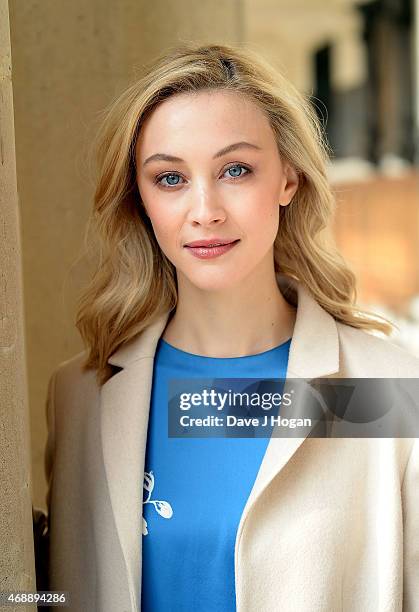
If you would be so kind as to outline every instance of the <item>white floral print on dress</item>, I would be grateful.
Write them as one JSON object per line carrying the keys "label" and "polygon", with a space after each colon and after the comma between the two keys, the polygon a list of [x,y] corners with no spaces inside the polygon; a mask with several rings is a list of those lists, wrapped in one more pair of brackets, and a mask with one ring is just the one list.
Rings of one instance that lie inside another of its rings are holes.
{"label": "white floral print on dress", "polygon": [[[144,473],[144,480],[143,487],[146,492],[147,490],[147,498],[143,501],[143,505],[149,503],[153,504],[154,507],[158,514],[164,518],[169,519],[172,517],[173,513],[172,507],[169,502],[165,501],[157,500],[150,500],[151,494],[154,488],[154,476],[153,471]],[[143,536],[148,534],[148,526],[147,522],[142,515],[142,532]]]}

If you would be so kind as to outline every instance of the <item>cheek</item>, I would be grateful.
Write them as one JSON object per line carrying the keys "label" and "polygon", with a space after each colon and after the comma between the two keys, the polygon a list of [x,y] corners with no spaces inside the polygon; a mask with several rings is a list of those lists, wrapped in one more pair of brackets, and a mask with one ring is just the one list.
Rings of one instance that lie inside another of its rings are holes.
{"label": "cheek", "polygon": [[162,201],[156,194],[155,189],[151,187],[148,183],[144,183],[137,182],[142,203],[142,204],[146,211],[154,231],[156,238],[159,243],[164,242],[166,243],[171,234],[173,223],[167,204]]}
{"label": "cheek", "polygon": [[275,200],[270,192],[263,194],[258,193],[256,197],[249,199],[245,217],[243,215],[243,221],[245,226],[244,228],[249,238],[264,242],[269,242],[275,237],[278,230],[279,216],[279,205]]}
{"label": "cheek", "polygon": [[168,213],[167,208],[158,206],[154,202],[152,207],[148,207],[148,213],[157,241],[166,254],[176,247],[176,242],[179,235],[179,218],[177,215]]}

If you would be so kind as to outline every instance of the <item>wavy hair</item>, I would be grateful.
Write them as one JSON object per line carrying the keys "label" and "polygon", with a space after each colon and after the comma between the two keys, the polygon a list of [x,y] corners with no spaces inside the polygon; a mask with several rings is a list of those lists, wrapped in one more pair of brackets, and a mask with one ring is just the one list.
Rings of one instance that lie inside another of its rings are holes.
{"label": "wavy hair", "polygon": [[[143,76],[135,81],[105,109],[94,145],[98,174],[95,185],[94,204],[87,228],[85,244],[97,246],[97,264],[90,283],[79,298],[76,325],[88,350],[84,368],[96,368],[99,384],[104,384],[113,371],[107,360],[118,347],[140,332],[164,312],[173,310],[177,303],[176,269],[160,249],[148,217],[145,213],[136,181],[135,144],[144,121],[162,101],[178,93],[205,90],[231,90],[247,96],[257,104],[267,116],[275,136],[280,155],[294,167],[299,176],[299,185],[291,204],[280,208],[279,228],[274,244],[274,271],[302,282],[320,305],[337,320],[353,327],[390,334],[394,325],[385,318],[359,309],[356,305],[356,278],[336,249],[330,230],[330,223],[335,207],[335,200],[326,173],[329,150],[317,115],[308,97],[298,91],[281,73],[255,52],[247,48],[220,44],[202,45],[185,43],[171,48],[148,65]],[[92,229],[96,236],[91,242],[89,236]]]}

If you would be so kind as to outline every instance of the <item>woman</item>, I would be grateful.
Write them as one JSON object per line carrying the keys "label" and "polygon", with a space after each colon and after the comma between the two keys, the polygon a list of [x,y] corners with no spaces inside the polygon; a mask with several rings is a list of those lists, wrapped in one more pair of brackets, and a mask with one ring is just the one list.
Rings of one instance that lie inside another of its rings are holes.
{"label": "woman", "polygon": [[184,45],[162,56],[112,104],[104,119],[98,142],[99,173],[92,218],[100,240],[97,272],[81,301],[76,323],[87,349],[59,366],[51,377],[48,393],[48,438],[46,458],[50,539],[50,589],[69,591],[71,610],[124,611],[144,610],[333,611],[411,611],[419,609],[419,453],[416,439],[318,439],[305,432],[297,437],[258,437],[181,439],[168,436],[168,385],[173,379],[204,378],[312,379],[334,377],[418,377],[419,360],[370,331],[391,332],[391,324],[356,308],[355,278],[331,244],[328,232],[334,201],[326,176],[327,151],[312,106],[280,74],[250,51],[219,45]]}

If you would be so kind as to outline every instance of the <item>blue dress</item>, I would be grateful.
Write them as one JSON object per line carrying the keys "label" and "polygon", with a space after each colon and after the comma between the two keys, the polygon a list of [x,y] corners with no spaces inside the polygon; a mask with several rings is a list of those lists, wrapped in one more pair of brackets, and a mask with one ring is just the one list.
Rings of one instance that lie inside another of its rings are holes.
{"label": "blue dress", "polygon": [[236,534],[243,509],[252,488],[269,441],[269,436],[253,438],[223,437],[191,438],[168,438],[168,383],[171,378],[253,378],[270,379],[285,378],[291,340],[263,353],[235,358],[215,358],[197,355],[180,350],[160,338],[156,348],[151,397],[145,464],[143,510],[141,612],[227,612],[236,610],[235,597],[234,552]]}

